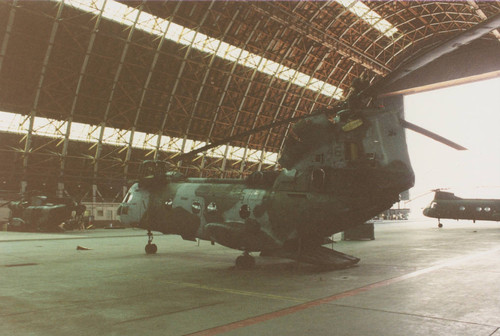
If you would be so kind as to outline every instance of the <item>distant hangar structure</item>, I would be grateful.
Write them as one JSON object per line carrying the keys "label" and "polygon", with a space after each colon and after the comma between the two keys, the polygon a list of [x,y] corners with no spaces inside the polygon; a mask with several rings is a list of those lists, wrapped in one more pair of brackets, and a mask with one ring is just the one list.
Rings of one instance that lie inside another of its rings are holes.
{"label": "distant hangar structure", "polygon": [[[1,138],[0,189],[21,192],[34,191],[59,196],[68,195],[79,201],[116,201],[122,198],[130,181],[137,178],[139,165],[145,159],[168,160],[187,176],[220,177],[243,177],[256,170],[274,170],[290,125],[285,125],[226,144],[180,163],[174,159],[179,154],[271,122],[306,114],[344,99],[353,80],[363,74],[372,79],[384,76],[415,55],[430,48],[500,12],[500,2],[464,1],[443,2],[423,1],[378,1],[364,2],[351,0],[270,2],[218,1],[135,1],[89,0],[19,1],[0,1],[0,134]],[[500,71],[500,33],[494,29],[490,34],[424,67],[391,87],[395,91],[473,76],[481,78],[498,76]]]}

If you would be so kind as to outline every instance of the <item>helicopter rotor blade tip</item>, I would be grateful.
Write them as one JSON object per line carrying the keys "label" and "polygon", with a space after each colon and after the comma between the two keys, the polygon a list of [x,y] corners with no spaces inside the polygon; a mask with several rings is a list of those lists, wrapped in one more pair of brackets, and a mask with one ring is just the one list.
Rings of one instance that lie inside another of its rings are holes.
{"label": "helicopter rotor blade tip", "polygon": [[428,137],[434,140],[453,148],[457,150],[468,150],[468,149],[456,143],[437,134],[433,132],[416,125],[407,121],[403,119],[401,119],[401,125],[406,128],[411,130]]}

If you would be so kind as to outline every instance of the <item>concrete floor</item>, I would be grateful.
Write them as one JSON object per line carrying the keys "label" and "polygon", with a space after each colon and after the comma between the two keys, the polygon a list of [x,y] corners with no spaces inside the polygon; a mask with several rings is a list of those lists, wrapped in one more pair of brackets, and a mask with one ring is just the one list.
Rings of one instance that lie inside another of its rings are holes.
{"label": "concrete floor", "polygon": [[[158,255],[145,255],[144,248],[147,238],[144,231],[129,229],[45,234],[0,232],[0,335],[290,335],[461,335],[500,336],[500,223],[443,221],[446,227],[438,229],[434,220],[375,223],[376,240],[371,241],[337,241],[334,249],[362,258],[355,268],[333,271],[322,271],[312,266],[283,259],[258,257],[255,270],[245,271],[234,269],[234,259],[241,253],[203,241],[198,245],[175,236],[156,235],[154,242],[159,246]],[[84,251],[75,249],[79,245],[92,249]]]}

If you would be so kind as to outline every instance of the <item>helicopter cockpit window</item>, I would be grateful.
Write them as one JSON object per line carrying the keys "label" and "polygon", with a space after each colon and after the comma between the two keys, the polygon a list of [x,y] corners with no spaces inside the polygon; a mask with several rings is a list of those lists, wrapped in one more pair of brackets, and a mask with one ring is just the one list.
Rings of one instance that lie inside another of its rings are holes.
{"label": "helicopter cockpit window", "polygon": [[201,210],[201,206],[200,202],[196,201],[195,200],[192,204],[192,212],[195,214],[199,214]]}
{"label": "helicopter cockpit window", "polygon": [[321,190],[324,188],[325,182],[326,173],[325,173],[324,169],[314,169],[311,174],[311,185],[313,189],[317,190]]}
{"label": "helicopter cockpit window", "polygon": [[439,205],[435,202],[432,202],[431,207],[432,209],[436,209],[438,206]]}
{"label": "helicopter cockpit window", "polygon": [[128,192],[130,193],[127,193],[122,203],[129,203],[131,201],[133,197],[132,193]]}

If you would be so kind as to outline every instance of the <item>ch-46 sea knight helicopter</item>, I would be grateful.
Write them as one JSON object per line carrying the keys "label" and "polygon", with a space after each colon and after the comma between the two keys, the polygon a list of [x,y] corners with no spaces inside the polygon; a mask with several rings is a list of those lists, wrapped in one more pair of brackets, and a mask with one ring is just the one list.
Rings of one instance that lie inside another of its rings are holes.
{"label": "ch-46 sea knight helicopter", "polygon": [[480,199],[462,198],[457,196],[453,193],[437,189],[436,188],[434,198],[428,207],[423,210],[423,214],[428,217],[437,218],[438,220],[438,227],[444,227],[440,220],[442,219],[471,220],[475,223],[476,220],[493,221],[500,221],[500,199]]}
{"label": "ch-46 sea knight helicopter", "polygon": [[256,260],[248,253],[261,251],[267,255],[289,258],[308,263],[340,268],[356,264],[360,259],[322,246],[327,238],[333,234],[361,224],[390,207],[399,200],[399,194],[413,186],[414,178],[405,140],[405,128],[411,129],[457,149],[465,149],[450,141],[403,120],[403,106],[401,97],[392,98],[381,106],[378,98],[384,87],[446,53],[487,33],[500,25],[499,14],[405,64],[373,85],[358,82],[344,102],[306,115],[285,120],[224,139],[178,157],[182,160],[209,149],[249,135],[292,122],[296,122],[285,143],[279,161],[282,171],[256,172],[245,179],[187,178],[178,172],[168,170],[166,161],[144,161],[139,182],[132,185],[118,211],[123,223],[148,230],[148,242],[145,249],[148,254],[157,252],[157,247],[152,242],[152,231],[178,235],[187,240],[202,239],[244,252],[236,260],[237,268],[251,268]]}
{"label": "ch-46 sea knight helicopter", "polygon": [[68,229],[75,229],[85,210],[85,206],[76,202],[69,197],[50,197],[43,195],[38,195],[36,192],[31,195],[24,195],[22,200],[8,202],[7,204],[10,211],[8,226],[8,231],[39,232],[61,232]]}

